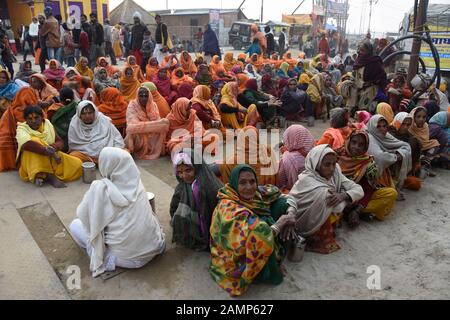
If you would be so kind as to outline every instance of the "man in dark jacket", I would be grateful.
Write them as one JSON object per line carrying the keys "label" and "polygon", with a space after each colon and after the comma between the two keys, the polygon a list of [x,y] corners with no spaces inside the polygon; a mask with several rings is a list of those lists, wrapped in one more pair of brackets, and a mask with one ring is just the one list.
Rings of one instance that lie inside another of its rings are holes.
{"label": "man in dark jacket", "polygon": [[94,69],[96,65],[96,61],[98,57],[101,57],[105,55],[104,44],[104,33],[103,26],[98,22],[96,13],[91,13],[90,16],[91,21],[91,25],[92,37],[90,45],[90,57],[89,62],[91,69]]}
{"label": "man in dark jacket", "polygon": [[147,27],[141,22],[141,14],[137,11],[133,14],[134,24],[131,31],[131,54],[135,56],[136,58],[136,63],[140,66],[141,66],[143,58],[141,50],[144,38],[144,33],[145,35],[148,31]]}
{"label": "man in dark jacket", "polygon": [[287,29],[283,28],[281,33],[280,33],[278,42],[279,44],[279,57],[282,58],[285,52],[286,40],[286,33],[285,35],[286,30]]}
{"label": "man in dark jacket", "polygon": [[157,58],[159,64],[160,63],[161,63],[166,55],[167,55],[168,49],[167,42],[169,39],[169,35],[167,30],[167,26],[162,22],[162,19],[160,15],[155,15],[155,19],[157,23],[157,27],[155,33],[155,41],[156,43],[154,51],[153,56]]}
{"label": "man in dark jacket", "polygon": [[270,57],[275,50],[275,42],[273,32],[272,34],[270,26],[266,26],[264,30],[266,34],[265,36],[267,41],[267,53],[268,53]]}

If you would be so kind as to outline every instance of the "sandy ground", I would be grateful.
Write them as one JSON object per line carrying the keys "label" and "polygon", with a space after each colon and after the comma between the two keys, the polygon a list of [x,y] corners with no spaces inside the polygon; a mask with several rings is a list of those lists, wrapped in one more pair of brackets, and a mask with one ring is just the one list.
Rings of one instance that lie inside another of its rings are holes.
{"label": "sandy ground", "polygon": [[[89,273],[87,256],[76,246],[67,231],[68,226],[75,216],[75,209],[89,186],[79,181],[69,184],[68,189],[56,190],[48,186],[38,189],[31,184],[20,181],[16,172],[0,173],[0,242],[9,244],[0,247],[0,298],[13,299],[31,296],[38,299],[56,295],[53,286],[43,280],[39,290],[35,290],[38,279],[30,276],[35,286],[25,280],[24,272],[31,276],[37,267],[25,257],[22,264],[9,259],[19,247],[18,243],[23,240],[9,226],[9,219],[16,219],[16,224],[24,224],[35,242],[31,248],[46,258],[50,267],[41,266],[55,273],[71,299],[229,299],[228,295],[215,284],[208,274],[209,254],[178,248],[172,244],[168,208],[176,181],[169,159],[165,157],[154,161],[137,161],[146,190],[156,193],[157,215],[164,229],[168,244],[166,253],[139,270],[120,271],[110,279],[92,278]],[[280,286],[252,285],[242,299],[450,299],[450,236],[449,229],[450,217],[450,171],[437,170],[438,176],[424,181],[422,190],[418,192],[406,191],[406,201],[397,203],[391,215],[383,222],[362,223],[356,230],[349,230],[345,225],[337,231],[337,240],[342,249],[330,255],[306,253],[301,263],[284,262],[288,274]],[[81,268],[81,290],[72,290],[68,287],[66,270],[72,264]],[[380,287],[369,289],[367,283],[374,267],[379,268]],[[317,123],[311,131],[317,138],[328,125]],[[4,218],[7,211],[16,210],[9,218]],[[67,298],[63,293],[60,298]]]}

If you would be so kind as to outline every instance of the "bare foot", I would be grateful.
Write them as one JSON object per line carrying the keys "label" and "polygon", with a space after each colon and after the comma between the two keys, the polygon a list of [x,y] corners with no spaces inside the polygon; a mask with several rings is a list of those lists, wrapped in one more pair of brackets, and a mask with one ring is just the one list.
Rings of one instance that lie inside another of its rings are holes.
{"label": "bare foot", "polygon": [[34,182],[37,187],[42,187],[42,186],[44,183],[44,179],[40,178],[35,178],[35,181]]}
{"label": "bare foot", "polygon": [[46,181],[51,184],[54,188],[65,188],[66,186],[66,184],[60,180],[55,176],[51,174],[50,173],[47,177]]}
{"label": "bare foot", "polygon": [[397,189],[398,195],[396,200],[399,201],[404,201],[405,199],[405,195],[402,191],[398,190]]}

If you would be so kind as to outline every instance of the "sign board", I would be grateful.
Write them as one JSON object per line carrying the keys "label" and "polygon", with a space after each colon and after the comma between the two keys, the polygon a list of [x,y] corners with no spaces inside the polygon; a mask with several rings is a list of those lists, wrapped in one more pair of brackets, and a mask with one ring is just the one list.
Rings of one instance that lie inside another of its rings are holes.
{"label": "sign board", "polygon": [[[446,71],[450,71],[450,33],[446,34],[432,34],[432,40],[439,54],[440,58],[440,66],[441,70]],[[421,47],[420,56],[424,61],[427,68],[434,69],[435,65],[431,50],[427,44],[423,42]]]}
{"label": "sign board", "polygon": [[346,13],[346,4],[344,3],[340,3],[328,0],[328,8],[327,10],[329,14],[342,14]]}
{"label": "sign board", "polygon": [[317,5],[313,5],[313,14],[320,16],[324,16],[325,14],[325,8],[321,6]]}
{"label": "sign board", "polygon": [[209,23],[211,28],[216,34],[219,38],[220,24],[220,10],[215,10],[213,9],[209,11]]}

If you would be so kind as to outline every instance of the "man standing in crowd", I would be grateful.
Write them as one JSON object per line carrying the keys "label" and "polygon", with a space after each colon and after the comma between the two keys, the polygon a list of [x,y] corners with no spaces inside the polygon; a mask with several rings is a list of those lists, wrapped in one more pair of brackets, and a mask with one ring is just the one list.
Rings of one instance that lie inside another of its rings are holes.
{"label": "man standing in crowd", "polygon": [[[39,26],[38,20],[35,16],[34,18],[33,16],[32,21],[29,26],[29,35],[33,41],[33,50],[38,40]],[[34,53],[34,49],[33,51],[33,55]]]}
{"label": "man standing in crowd", "polygon": [[26,61],[27,55],[30,54],[34,56],[33,43],[32,39],[29,33],[29,26],[25,26],[25,28],[23,34],[23,47],[22,45],[23,53],[23,61]]}
{"label": "man standing in crowd", "polygon": [[278,42],[279,44],[279,53],[280,59],[284,54],[286,45],[286,41],[287,37],[286,34],[286,30],[287,29],[283,28],[281,33],[280,33]]}
{"label": "man standing in crowd", "polygon": [[168,49],[167,42],[169,38],[167,27],[162,21],[162,19],[160,15],[155,15],[155,19],[157,23],[157,27],[155,33],[155,39],[156,43],[155,48],[153,55],[157,58],[159,64],[160,63],[161,63],[166,55],[167,55]]}
{"label": "man standing in crowd", "polygon": [[155,46],[154,41],[153,41],[151,36],[151,32],[147,30],[145,34],[144,35],[144,40],[142,44],[141,52],[143,57],[141,65],[141,69],[144,74],[146,71],[146,66],[148,62],[154,51]]}
{"label": "man standing in crowd", "polygon": [[52,13],[52,7],[46,7],[44,12],[46,19],[39,32],[41,37],[44,37],[47,50],[47,56],[48,60],[55,59],[56,57],[56,52],[60,46],[61,35],[60,31],[60,27],[58,22],[55,18]]}
{"label": "man standing in crowd", "polygon": [[55,15],[55,18],[58,22],[60,30],[60,45],[55,54],[56,58],[60,63],[62,65],[63,65],[64,59],[64,48],[63,50],[64,44],[64,34],[65,32],[63,27],[62,26],[62,16],[60,15]]}
{"label": "man standing in crowd", "polygon": [[103,26],[98,22],[97,13],[91,13],[90,16],[92,37],[90,45],[90,65],[91,69],[94,69],[96,65],[96,61],[98,57],[104,56],[104,33]]}
{"label": "man standing in crowd", "polygon": [[112,28],[113,28],[110,24],[109,20],[105,20],[104,26],[103,27],[104,31],[105,51],[106,56],[110,56],[112,65],[117,65],[117,63],[115,55],[112,44]]}
{"label": "man standing in crowd", "polygon": [[42,14],[38,15],[38,17],[39,27],[37,48],[40,48],[39,61],[39,65],[42,73],[45,69],[45,60],[46,62],[48,56],[47,52],[46,39],[47,37],[42,35],[42,31],[45,23],[45,18]]}
{"label": "man standing in crowd", "polygon": [[67,23],[63,23],[62,26],[64,31],[63,42],[63,47],[65,60],[68,67],[74,67],[75,65],[75,49],[79,47],[79,45],[74,42],[72,35],[67,25]]}
{"label": "man standing in crowd", "polygon": [[143,58],[141,50],[144,38],[144,34],[148,32],[148,30],[146,26],[141,22],[142,18],[140,13],[136,11],[133,15],[134,24],[131,31],[131,55],[134,55],[136,57],[136,61],[137,65],[141,66]]}
{"label": "man standing in crowd", "polygon": [[266,37],[267,45],[267,53],[268,53],[270,57],[275,50],[275,42],[273,32],[272,34],[270,26],[266,26],[264,30],[266,34],[265,37]]}

